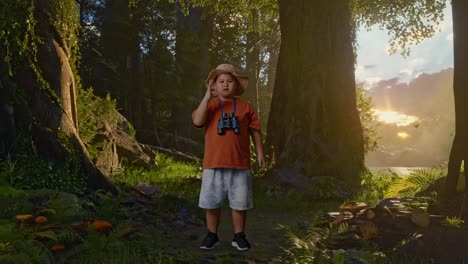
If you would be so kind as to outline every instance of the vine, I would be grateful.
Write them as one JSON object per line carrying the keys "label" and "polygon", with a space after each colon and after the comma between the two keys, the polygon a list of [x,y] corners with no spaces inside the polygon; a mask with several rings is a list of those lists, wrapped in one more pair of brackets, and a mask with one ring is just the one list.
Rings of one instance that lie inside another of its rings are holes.
{"label": "vine", "polygon": [[[39,88],[45,91],[47,96],[54,102],[63,108],[61,100],[53,90],[48,82],[43,76],[37,57],[40,45],[45,44],[37,32],[36,6],[34,0],[3,0],[0,9],[0,48],[4,48],[5,54],[4,61],[8,70],[8,75],[11,77],[22,69],[29,69],[34,73]],[[44,11],[48,14],[51,25],[56,29],[67,51],[73,69],[76,68],[77,60],[77,56],[79,52],[78,45],[78,40],[76,32],[79,28],[78,17],[78,9],[74,1],[53,0],[49,2],[49,6]],[[25,100],[19,100],[23,105]]]}

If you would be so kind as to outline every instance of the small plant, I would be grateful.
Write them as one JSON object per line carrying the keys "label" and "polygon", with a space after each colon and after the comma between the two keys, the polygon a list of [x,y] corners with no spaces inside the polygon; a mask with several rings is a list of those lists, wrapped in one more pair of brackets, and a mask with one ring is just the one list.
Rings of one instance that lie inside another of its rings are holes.
{"label": "small plant", "polygon": [[[99,97],[94,95],[92,88],[87,89],[78,89],[77,105],[80,128],[80,138],[82,139],[88,150],[92,159],[96,158],[99,154],[99,150],[100,146],[93,141],[98,136],[104,132],[97,127],[104,121],[110,124],[111,128],[117,128],[118,124],[116,107],[117,101],[111,98],[109,94],[104,98]],[[130,135],[134,137],[135,131],[129,123],[125,126]]]}
{"label": "small plant", "polygon": [[20,180],[15,174],[16,161],[12,161],[8,159],[3,161],[0,164],[0,183],[4,182],[8,184],[13,187],[19,187],[20,183]]}
{"label": "small plant", "polygon": [[436,167],[428,169],[423,168],[413,169],[409,175],[404,177],[400,177],[395,180],[390,186],[388,190],[385,195],[387,197],[412,196],[421,191],[426,189],[430,186],[437,180],[442,177],[446,176],[446,169]]}
{"label": "small plant", "polygon": [[333,263],[334,253],[332,249],[335,242],[347,229],[347,225],[343,224],[322,228],[327,222],[323,216],[323,213],[319,211],[310,220],[305,235],[299,235],[304,232],[291,227],[279,225],[279,228],[285,230],[289,240],[289,248],[284,249],[286,256],[275,259],[275,263]]}
{"label": "small plant", "polygon": [[463,223],[464,225],[464,220],[458,217],[447,217],[440,223],[443,225],[449,227],[456,228],[460,228]]}
{"label": "small plant", "polygon": [[384,198],[386,192],[391,185],[393,181],[400,176],[390,172],[383,171],[373,174],[365,171],[362,175],[361,188],[360,192],[353,197],[353,200],[358,201],[363,201],[372,206],[376,205],[380,200]]}
{"label": "small plant", "polygon": [[359,83],[356,87],[356,93],[357,107],[363,129],[364,147],[364,152],[365,154],[371,151],[377,150],[378,146],[377,142],[381,138],[377,132],[380,126],[377,121],[377,117],[375,113],[374,106],[372,102],[372,98],[364,87],[363,83]]}

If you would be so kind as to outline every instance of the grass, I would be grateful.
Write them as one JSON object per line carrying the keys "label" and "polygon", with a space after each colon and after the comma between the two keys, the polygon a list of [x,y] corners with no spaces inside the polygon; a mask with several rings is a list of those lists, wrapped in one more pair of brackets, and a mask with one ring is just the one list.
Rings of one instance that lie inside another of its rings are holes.
{"label": "grass", "polygon": [[158,153],[156,157],[155,164],[150,170],[139,167],[123,167],[120,172],[115,175],[114,180],[119,186],[126,186],[135,185],[139,183],[144,183],[157,186],[163,193],[175,193],[189,200],[198,199],[198,195],[200,190],[200,181],[202,172],[199,164],[186,162],[175,161],[170,157],[166,155]]}
{"label": "grass", "polygon": [[[113,179],[116,183],[122,187],[135,185],[141,182],[156,186],[164,193],[171,193],[182,197],[197,204],[201,183],[201,178],[202,172],[200,164],[195,163],[175,161],[167,155],[158,153],[155,161],[155,165],[149,170],[144,168],[132,167],[124,167]],[[306,211],[327,210],[325,209],[335,210],[340,201],[327,200],[317,201],[312,202],[304,197],[304,194],[292,189],[287,189],[278,184],[272,185],[265,185],[261,177],[253,177],[253,196],[255,208],[260,210],[277,211],[285,210]]]}

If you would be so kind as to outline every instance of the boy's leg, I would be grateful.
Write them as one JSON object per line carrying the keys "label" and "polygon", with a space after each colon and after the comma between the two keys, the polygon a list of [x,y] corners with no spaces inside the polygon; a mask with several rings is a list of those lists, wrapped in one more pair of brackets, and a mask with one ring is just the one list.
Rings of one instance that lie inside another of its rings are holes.
{"label": "boy's leg", "polygon": [[206,215],[207,227],[208,231],[213,233],[217,233],[218,229],[221,212],[221,208],[218,208],[214,209],[206,209]]}
{"label": "boy's leg", "polygon": [[234,237],[232,242],[231,245],[242,251],[247,250],[251,247],[251,246],[246,237],[244,232],[246,219],[246,210],[238,210],[232,209],[232,216],[234,228]]}
{"label": "boy's leg", "polygon": [[245,228],[246,216],[246,210],[238,210],[232,209],[232,218],[234,230],[234,233],[237,233],[244,232]]}
{"label": "boy's leg", "polygon": [[232,174],[229,180],[228,189],[228,195],[230,204],[233,223],[234,229],[234,236],[233,240],[231,244],[239,250],[247,250],[251,247],[249,242],[248,242],[244,233],[246,221],[247,210],[253,208],[252,193],[252,185],[251,174],[249,170],[239,170],[233,169],[230,171]]}

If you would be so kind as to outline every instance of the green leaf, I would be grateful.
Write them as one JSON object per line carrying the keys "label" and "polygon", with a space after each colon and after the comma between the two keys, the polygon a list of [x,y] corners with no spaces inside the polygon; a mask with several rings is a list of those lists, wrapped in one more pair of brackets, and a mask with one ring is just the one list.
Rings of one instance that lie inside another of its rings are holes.
{"label": "green leaf", "polygon": [[344,264],[345,262],[345,257],[346,251],[342,249],[338,249],[340,250],[335,251],[335,253],[333,257],[333,263],[336,264]]}
{"label": "green leaf", "polygon": [[38,232],[33,233],[33,237],[37,238],[38,237],[43,238],[47,238],[51,239],[55,241],[57,241],[57,237],[55,233],[53,231],[49,230],[48,231]]}
{"label": "green leaf", "polygon": [[56,215],[56,211],[52,209],[44,209],[38,212],[40,214],[44,213],[47,214],[51,214]]}

